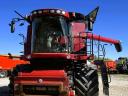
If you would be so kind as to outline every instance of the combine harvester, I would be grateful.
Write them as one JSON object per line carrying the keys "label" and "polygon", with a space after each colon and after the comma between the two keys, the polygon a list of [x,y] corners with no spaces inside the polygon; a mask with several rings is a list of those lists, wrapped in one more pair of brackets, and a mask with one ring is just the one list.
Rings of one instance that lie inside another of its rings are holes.
{"label": "combine harvester", "polygon": [[20,60],[21,57],[19,56],[13,56],[9,54],[10,55],[0,55],[0,78],[2,78],[7,77],[9,72],[10,72],[12,68],[16,66],[18,64],[26,64],[27,62],[28,61]]}
{"label": "combine harvester", "polygon": [[[59,9],[41,9],[32,11],[28,17],[23,16],[16,11],[15,12],[22,18],[13,18],[10,24],[11,28],[11,32],[14,32],[15,27],[15,23],[21,21],[27,21],[29,25],[27,31],[27,38],[24,44],[24,55],[29,62],[30,60],[30,64],[20,64],[15,67],[11,73],[10,79],[9,90],[9,96],[99,96],[99,87],[97,71],[97,65],[99,65],[101,69],[101,75],[103,83],[103,91],[106,96],[109,96],[109,87],[106,67],[103,60],[97,60],[92,64],[87,64],[87,60],[91,60],[94,58],[93,49],[93,41],[98,39],[98,45],[101,45],[100,41],[109,43],[114,44],[118,52],[122,51],[121,50],[120,42],[119,40],[115,40],[108,38],[103,37],[99,35],[96,35],[91,32],[93,28],[93,24],[96,18],[97,12],[99,8],[98,7],[86,16],[80,13],[74,12],[69,12]],[[99,57],[101,56],[99,53]]]}

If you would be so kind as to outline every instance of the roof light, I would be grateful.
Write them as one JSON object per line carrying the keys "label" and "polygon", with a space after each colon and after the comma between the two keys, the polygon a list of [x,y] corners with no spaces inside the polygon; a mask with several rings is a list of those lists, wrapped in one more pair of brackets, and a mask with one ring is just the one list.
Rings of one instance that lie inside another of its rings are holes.
{"label": "roof light", "polygon": [[33,14],[37,14],[36,10],[35,12],[34,10]]}
{"label": "roof light", "polygon": [[41,9],[40,11],[38,11],[39,14],[43,14],[42,13]]}
{"label": "roof light", "polygon": [[55,13],[55,10],[50,10],[50,13]]}
{"label": "roof light", "polygon": [[43,13],[48,13],[50,11],[48,10],[43,10]]}
{"label": "roof light", "polygon": [[62,12],[59,10],[57,10],[56,13],[60,14]]}
{"label": "roof light", "polygon": [[62,14],[65,14],[67,12],[63,11],[62,10]]}

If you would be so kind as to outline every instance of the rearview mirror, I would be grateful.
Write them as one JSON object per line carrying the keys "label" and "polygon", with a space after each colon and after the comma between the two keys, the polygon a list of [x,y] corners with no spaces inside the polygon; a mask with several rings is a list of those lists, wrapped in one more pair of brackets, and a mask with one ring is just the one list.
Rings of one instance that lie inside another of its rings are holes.
{"label": "rearview mirror", "polygon": [[11,24],[9,24],[11,28],[11,33],[14,33],[15,29],[15,23],[12,19]]}
{"label": "rearview mirror", "polygon": [[93,30],[93,23],[90,19],[88,22],[88,30],[91,31]]}
{"label": "rearview mirror", "polygon": [[117,51],[117,52],[121,52],[122,50],[122,46],[120,41],[119,43],[115,44],[114,44]]}
{"label": "rearview mirror", "polygon": [[99,8],[100,7],[97,7],[87,15],[84,17],[88,19],[86,19],[88,23],[88,30],[91,31],[93,30],[93,23],[95,22]]}

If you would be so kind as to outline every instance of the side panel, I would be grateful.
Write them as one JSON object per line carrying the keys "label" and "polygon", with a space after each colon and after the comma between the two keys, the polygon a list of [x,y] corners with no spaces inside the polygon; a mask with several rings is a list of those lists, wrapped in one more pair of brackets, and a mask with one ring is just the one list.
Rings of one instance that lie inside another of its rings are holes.
{"label": "side panel", "polygon": [[14,93],[15,95],[19,95],[24,94],[24,96],[34,96],[32,95],[37,96],[37,95],[40,96],[68,96],[65,94],[69,93],[69,83],[67,75],[64,70],[37,70],[39,71],[25,72],[19,72],[18,76],[16,77],[14,82],[16,82],[14,83],[20,86],[18,87],[22,89],[16,89],[14,86]]}
{"label": "side panel", "polygon": [[73,40],[73,44],[74,48],[73,46],[74,52],[76,52],[85,47],[85,43],[83,39],[78,37],[81,36],[82,33],[85,32],[86,27],[85,24],[86,23],[72,22],[71,33],[72,31]]}

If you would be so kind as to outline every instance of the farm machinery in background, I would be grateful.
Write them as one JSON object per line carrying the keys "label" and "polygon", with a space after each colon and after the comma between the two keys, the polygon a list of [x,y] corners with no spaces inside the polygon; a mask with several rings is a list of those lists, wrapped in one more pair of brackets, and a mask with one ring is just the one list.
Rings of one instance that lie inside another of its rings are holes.
{"label": "farm machinery in background", "polygon": [[116,60],[112,60],[108,59],[109,60],[104,60],[105,63],[109,73],[115,73],[124,74],[128,74],[128,58],[126,57],[120,57]]}
{"label": "farm machinery in background", "polygon": [[9,72],[10,72],[12,68],[16,66],[18,64],[26,64],[28,61],[21,60],[21,56],[14,56],[13,54],[13,57],[10,53],[7,55],[0,55],[0,78],[7,77]]}
{"label": "farm machinery in background", "polygon": [[[27,37],[24,43],[24,56],[26,60],[30,61],[30,64],[20,64],[13,68],[10,78],[9,91],[9,96],[99,96],[99,87],[97,70],[97,66],[100,66],[103,85],[103,91],[105,95],[109,96],[109,87],[107,74],[107,70],[103,60],[98,60],[94,61],[94,64],[87,64],[87,60],[91,60],[94,59],[93,46],[93,41],[96,40],[98,41],[98,50],[100,50],[101,42],[105,42],[109,43],[114,44],[118,52],[122,51],[121,50],[120,40],[115,40],[97,35],[96,35],[91,32],[93,29],[93,24],[95,21],[99,7],[98,7],[86,16],[80,13],[74,12],[67,12],[63,10],[59,9],[41,9],[32,11],[30,15],[26,17],[23,16],[16,11],[15,12],[22,18],[13,18],[10,24],[11,28],[11,32],[14,32],[15,27],[15,23],[20,21],[24,21],[28,22]],[[98,54],[99,57],[102,57],[104,55]]]}
{"label": "farm machinery in background", "polygon": [[119,57],[116,61],[116,68],[119,74],[120,73],[127,73],[128,75],[128,58],[126,57]]}
{"label": "farm machinery in background", "polygon": [[117,73],[118,72],[117,69],[117,65],[116,61],[112,60],[104,60],[109,73]]}

